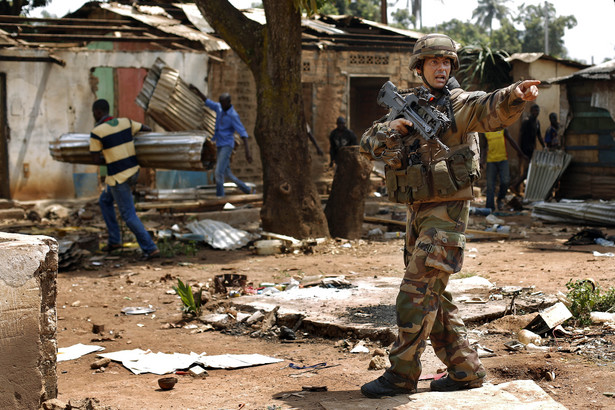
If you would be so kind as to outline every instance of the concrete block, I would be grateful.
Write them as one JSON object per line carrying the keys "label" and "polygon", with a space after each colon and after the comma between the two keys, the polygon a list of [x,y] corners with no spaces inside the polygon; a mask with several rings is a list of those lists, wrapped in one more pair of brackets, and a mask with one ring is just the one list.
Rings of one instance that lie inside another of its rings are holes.
{"label": "concrete block", "polygon": [[33,409],[40,408],[43,402],[57,397],[56,357],[57,353],[56,331],[57,327],[56,296],[56,282],[58,262],[58,245],[56,240],[50,237],[13,234],[0,232],[0,409]]}

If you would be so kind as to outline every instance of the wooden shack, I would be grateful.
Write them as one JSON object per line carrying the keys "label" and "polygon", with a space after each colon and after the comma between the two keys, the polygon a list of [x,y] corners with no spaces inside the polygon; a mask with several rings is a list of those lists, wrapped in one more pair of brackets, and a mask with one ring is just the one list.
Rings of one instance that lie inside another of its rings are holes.
{"label": "wooden shack", "polygon": [[573,156],[572,162],[562,177],[559,194],[562,198],[583,199],[599,199],[608,200],[615,199],[615,59],[580,71],[571,75],[553,80],[552,83],[560,86],[561,123],[564,128],[562,140],[564,149]]}

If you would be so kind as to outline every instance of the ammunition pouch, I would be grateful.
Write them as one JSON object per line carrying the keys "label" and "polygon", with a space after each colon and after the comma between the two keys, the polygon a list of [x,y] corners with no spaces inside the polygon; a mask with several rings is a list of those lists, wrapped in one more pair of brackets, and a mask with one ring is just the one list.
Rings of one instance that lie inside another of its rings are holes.
{"label": "ammunition pouch", "polygon": [[415,164],[400,170],[386,168],[386,184],[389,200],[398,203],[431,202],[451,199],[458,191],[468,187],[478,176],[478,171],[473,160],[474,155],[468,145],[460,145],[458,149],[449,153],[444,157],[437,160],[428,165],[422,164]]}

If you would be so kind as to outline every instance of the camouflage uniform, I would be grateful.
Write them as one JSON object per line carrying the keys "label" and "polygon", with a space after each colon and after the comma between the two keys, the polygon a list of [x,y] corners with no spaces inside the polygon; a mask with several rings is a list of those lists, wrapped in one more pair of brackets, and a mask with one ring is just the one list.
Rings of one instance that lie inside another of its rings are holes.
{"label": "camouflage uniform", "polygon": [[[436,353],[446,366],[451,378],[460,381],[468,381],[484,378],[485,371],[476,353],[469,345],[464,324],[446,288],[450,275],[461,270],[465,243],[465,234],[472,189],[471,184],[446,198],[438,197],[408,204],[408,218],[405,249],[406,270],[396,302],[398,337],[390,353],[391,366],[383,376],[394,385],[408,389],[415,389],[421,372],[420,357],[429,338]],[[472,132],[485,132],[500,129],[514,123],[524,110],[525,102],[513,94],[517,83],[489,94],[482,92],[466,92],[460,89],[452,89],[450,97],[454,113],[456,131],[451,126],[440,139],[452,150],[466,143],[475,151],[475,161],[479,158],[475,142],[467,139]],[[391,132],[387,122],[377,122],[363,134],[360,146],[362,153],[372,159],[381,159],[390,164],[391,156],[396,156],[400,150],[392,149],[381,136]],[[438,157],[440,149],[435,143],[423,141],[419,151],[422,164],[429,164]],[[417,137],[414,133],[404,138],[404,145],[411,144]]]}

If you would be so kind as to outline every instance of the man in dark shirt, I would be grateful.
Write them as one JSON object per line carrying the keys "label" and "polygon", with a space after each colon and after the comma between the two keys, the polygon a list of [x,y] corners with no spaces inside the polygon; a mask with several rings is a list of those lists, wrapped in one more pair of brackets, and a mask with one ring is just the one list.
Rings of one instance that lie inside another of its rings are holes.
{"label": "man in dark shirt", "polygon": [[539,105],[533,104],[530,109],[530,117],[524,120],[522,123],[520,131],[520,145],[523,152],[527,157],[531,159],[536,143],[537,138],[544,149],[545,144],[542,138],[540,128],[540,124],[537,118],[540,112]]}
{"label": "man in dark shirt", "polygon": [[339,149],[346,146],[358,145],[358,140],[355,134],[351,130],[346,127],[346,121],[344,117],[340,116],[337,120],[337,127],[333,130],[331,132],[329,136],[330,146],[330,163],[329,165],[331,168],[336,160],[337,154]]}
{"label": "man in dark shirt", "polygon": [[522,122],[520,130],[520,147],[523,153],[528,159],[522,158],[519,165],[520,169],[519,176],[511,186],[513,191],[520,194],[520,186],[527,176],[530,161],[536,146],[536,138],[544,149],[545,144],[541,135],[540,126],[538,119],[540,111],[539,105],[535,104],[530,107],[530,116]]}

